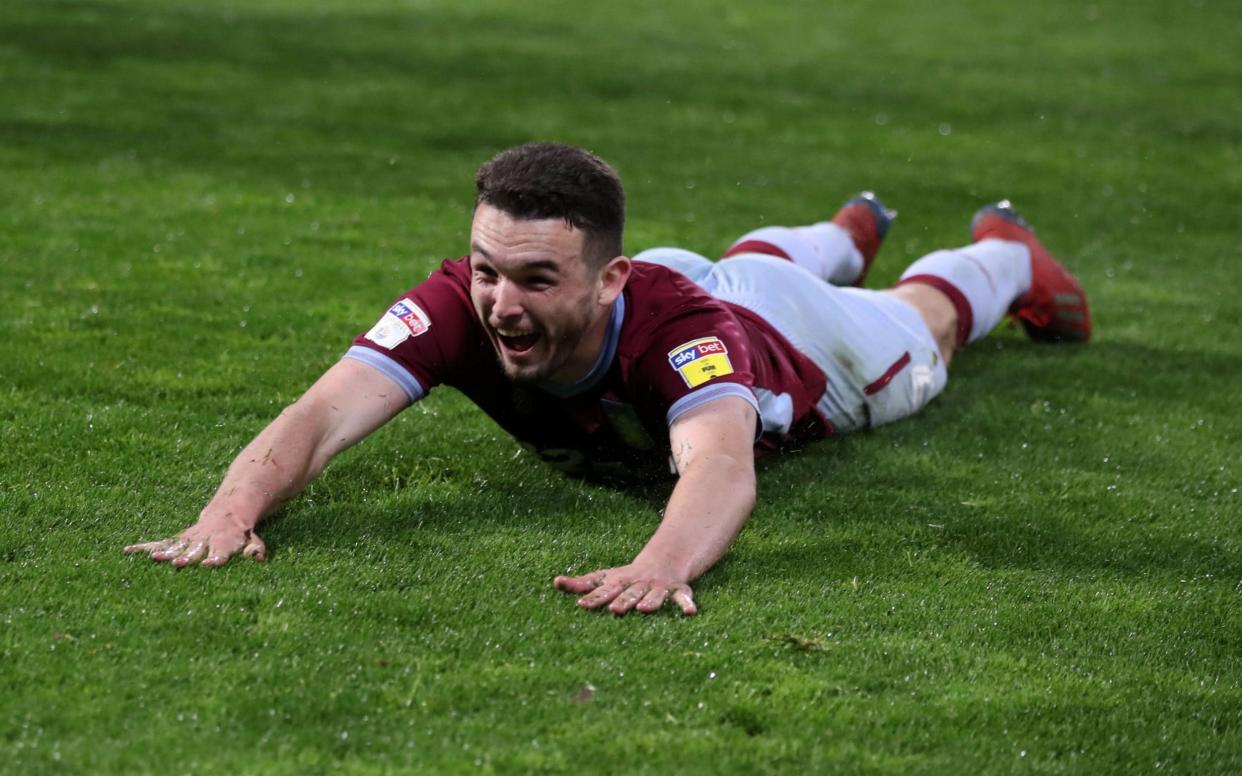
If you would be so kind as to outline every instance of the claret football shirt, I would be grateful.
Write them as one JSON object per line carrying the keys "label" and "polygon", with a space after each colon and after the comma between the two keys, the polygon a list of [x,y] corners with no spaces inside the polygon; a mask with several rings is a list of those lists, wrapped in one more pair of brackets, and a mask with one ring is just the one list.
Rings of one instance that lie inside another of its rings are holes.
{"label": "claret football shirt", "polygon": [[345,356],[367,363],[400,384],[412,404],[443,383],[464,393],[531,452],[565,473],[625,480],[669,475],[669,426],[683,413],[724,396],[736,396],[749,401],[759,414],[756,452],[768,451],[787,442],[824,436],[831,430],[814,406],[826,389],[824,373],[755,313],[717,299],[677,272],[657,265],[636,261],[626,287],[614,304],[603,348],[592,370],[574,385],[509,382],[471,303],[469,258],[446,261],[429,278],[397,299],[370,330],[358,336]]}

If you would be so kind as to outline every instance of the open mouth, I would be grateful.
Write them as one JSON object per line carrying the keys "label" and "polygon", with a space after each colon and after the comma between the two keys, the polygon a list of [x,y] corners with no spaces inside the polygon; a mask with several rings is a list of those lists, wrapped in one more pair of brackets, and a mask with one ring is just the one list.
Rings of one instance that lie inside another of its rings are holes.
{"label": "open mouth", "polygon": [[516,354],[524,353],[532,349],[539,339],[539,334],[536,332],[517,334],[505,334],[497,331],[497,336],[501,344],[506,350]]}

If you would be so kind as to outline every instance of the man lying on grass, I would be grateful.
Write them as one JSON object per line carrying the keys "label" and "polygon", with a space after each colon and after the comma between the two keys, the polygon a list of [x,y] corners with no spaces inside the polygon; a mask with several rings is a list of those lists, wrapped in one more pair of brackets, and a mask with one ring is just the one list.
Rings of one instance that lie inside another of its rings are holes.
{"label": "man lying on grass", "polygon": [[934,252],[911,265],[894,288],[882,291],[848,288],[861,284],[893,217],[869,192],[849,201],[830,221],[795,228],[767,227],[745,234],[716,263],[685,250],[664,248],[623,256],[624,193],[616,172],[600,158],[570,145],[530,144],[504,151],[479,169],[469,257],[453,260],[398,299],[309,390],[260,433],[239,455],[196,523],[176,537],[126,547],[174,565],[222,565],[238,552],[263,560],[266,548],[255,529],[262,518],[305,487],[331,460],[442,383],[458,388],[531,451],[568,474],[605,478],[677,476],[663,519],[652,537],[628,565],[553,580],[583,607],[654,613],[671,598],[686,615],[697,611],[689,584],[723,556],[753,509],[756,491],[753,457],[790,444],[876,426],[913,414],[943,389],[953,353],[987,334],[1009,311],[1035,339],[1086,341],[1091,329],[1085,295],[1076,280],[1048,253],[1006,201],[982,208],[974,217],[969,247]]}

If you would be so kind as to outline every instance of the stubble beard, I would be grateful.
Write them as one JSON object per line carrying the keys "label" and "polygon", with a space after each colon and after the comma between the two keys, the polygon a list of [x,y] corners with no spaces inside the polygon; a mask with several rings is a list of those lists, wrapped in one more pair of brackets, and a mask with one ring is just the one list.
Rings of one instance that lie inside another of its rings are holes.
{"label": "stubble beard", "polygon": [[543,341],[547,333],[541,333],[541,340],[535,347],[545,347],[551,345],[549,356],[545,362],[527,367],[516,367],[498,354],[500,365],[507,379],[514,383],[528,384],[547,381],[557,371],[567,364],[590,329],[591,325],[589,305],[583,305],[582,314],[574,324],[567,326],[563,334],[554,340]]}

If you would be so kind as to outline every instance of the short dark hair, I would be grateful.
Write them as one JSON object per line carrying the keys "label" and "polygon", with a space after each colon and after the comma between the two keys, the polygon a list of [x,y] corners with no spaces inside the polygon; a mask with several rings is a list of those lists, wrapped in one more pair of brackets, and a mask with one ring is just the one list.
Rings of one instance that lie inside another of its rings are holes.
{"label": "short dark hair", "polygon": [[624,191],[617,172],[602,159],[587,150],[570,145],[542,142],[536,142],[514,147],[499,153],[479,169],[475,179],[476,191],[475,206],[486,203],[518,219],[559,218],[584,233],[584,257],[589,266],[596,269],[609,259],[622,254],[622,239],[625,217]]}

